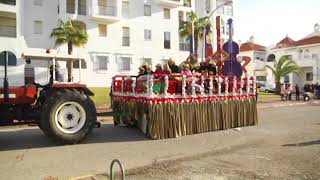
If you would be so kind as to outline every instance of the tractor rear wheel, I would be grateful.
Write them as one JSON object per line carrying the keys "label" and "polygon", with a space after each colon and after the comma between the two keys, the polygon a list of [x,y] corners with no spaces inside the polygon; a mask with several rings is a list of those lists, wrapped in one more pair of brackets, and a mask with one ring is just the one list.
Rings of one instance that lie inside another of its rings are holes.
{"label": "tractor rear wheel", "polygon": [[86,138],[87,135],[91,132],[94,127],[96,120],[96,109],[92,100],[86,95],[74,89],[59,89],[47,96],[42,108],[40,120],[41,128],[45,134],[60,144],[73,144],[77,143]]}

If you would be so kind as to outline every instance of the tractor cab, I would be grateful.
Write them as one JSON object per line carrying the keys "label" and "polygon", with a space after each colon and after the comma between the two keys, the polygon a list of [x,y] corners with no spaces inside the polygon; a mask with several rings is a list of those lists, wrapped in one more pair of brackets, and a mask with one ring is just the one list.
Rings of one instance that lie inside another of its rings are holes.
{"label": "tractor cab", "polygon": [[[4,77],[3,86],[0,85],[0,125],[27,124],[33,123],[37,124],[44,133],[55,141],[61,144],[74,144],[84,139],[92,130],[97,123],[96,114],[96,109],[94,104],[90,97],[94,95],[85,85],[81,83],[81,58],[70,55],[64,55],[47,50],[45,51],[29,51],[23,52],[22,56],[26,61],[26,69],[37,68],[37,65],[42,66],[42,73],[33,73],[33,77],[29,75],[32,73],[25,73],[25,86],[10,86],[7,71],[9,52],[5,51],[0,54],[1,61],[4,61]],[[66,65],[65,74],[67,78],[57,78],[58,68],[64,65]],[[73,63],[78,62],[79,67],[78,71],[78,75],[74,75]],[[38,79],[43,82],[37,82]]]}

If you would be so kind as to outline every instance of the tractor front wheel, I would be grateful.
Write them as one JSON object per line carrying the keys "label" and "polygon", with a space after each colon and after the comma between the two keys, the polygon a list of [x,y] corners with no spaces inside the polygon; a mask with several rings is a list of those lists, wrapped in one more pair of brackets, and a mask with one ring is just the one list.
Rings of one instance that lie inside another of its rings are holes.
{"label": "tractor front wheel", "polygon": [[47,98],[43,105],[40,119],[41,123],[42,129],[46,135],[47,135],[55,141],[61,144],[74,144],[79,142],[85,138],[93,129],[96,121],[96,110],[94,104],[90,98],[86,95],[76,90],[72,89],[59,89],[50,94]]}

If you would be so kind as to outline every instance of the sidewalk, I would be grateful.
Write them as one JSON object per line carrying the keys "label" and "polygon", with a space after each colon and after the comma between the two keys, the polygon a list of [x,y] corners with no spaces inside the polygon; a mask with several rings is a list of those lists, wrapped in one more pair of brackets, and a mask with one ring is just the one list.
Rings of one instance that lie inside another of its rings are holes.
{"label": "sidewalk", "polygon": [[311,104],[320,104],[320,100],[316,100],[304,101],[302,99],[299,101],[294,100],[282,101],[280,98],[280,96],[273,96],[269,97],[263,96],[262,97],[258,97],[258,105],[257,103],[258,108],[273,108],[278,107],[293,106],[297,106]]}

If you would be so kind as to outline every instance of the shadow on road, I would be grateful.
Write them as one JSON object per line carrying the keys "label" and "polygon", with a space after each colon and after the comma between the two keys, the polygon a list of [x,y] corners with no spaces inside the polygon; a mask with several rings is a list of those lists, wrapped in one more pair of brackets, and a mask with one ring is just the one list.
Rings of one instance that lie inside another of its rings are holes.
{"label": "shadow on road", "polygon": [[317,140],[313,141],[299,143],[289,144],[282,145],[285,147],[294,147],[307,146],[320,144],[320,140]]}
{"label": "shadow on road", "polygon": [[[56,146],[58,145],[52,142],[49,138],[45,136],[39,128],[22,128],[24,129],[4,130],[0,130],[0,151],[11,150],[15,150],[35,148],[40,148]],[[140,141],[149,140],[141,131],[136,128],[120,127],[116,127],[112,124],[102,124],[101,128],[97,128],[93,130],[93,131],[81,144],[107,143],[115,142],[132,141]]]}

